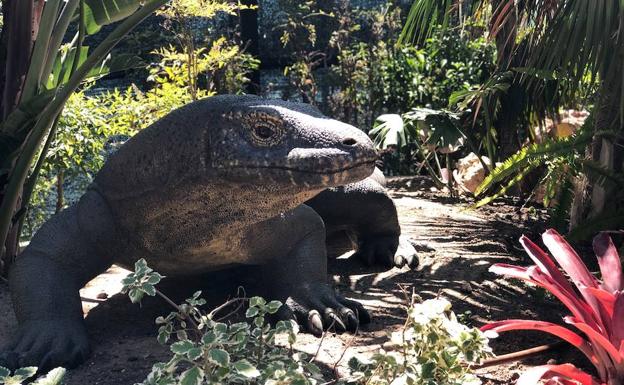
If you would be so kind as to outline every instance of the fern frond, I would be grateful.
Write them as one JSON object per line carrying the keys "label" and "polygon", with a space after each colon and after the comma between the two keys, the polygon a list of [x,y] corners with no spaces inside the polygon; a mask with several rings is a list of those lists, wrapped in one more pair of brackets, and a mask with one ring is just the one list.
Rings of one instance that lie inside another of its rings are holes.
{"label": "fern frond", "polygon": [[535,163],[539,165],[561,156],[567,155],[575,151],[581,151],[591,140],[591,132],[584,132],[577,135],[567,138],[552,140],[539,144],[533,144],[524,148],[503,162],[503,164],[493,170],[475,191],[475,196],[479,196],[485,191],[490,189],[496,184],[517,173],[531,164]]}
{"label": "fern frond", "polygon": [[558,198],[550,219],[552,226],[558,230],[563,231],[569,216],[570,209],[572,206],[574,198],[574,191],[572,182],[570,176],[563,174],[564,178],[559,190]]}
{"label": "fern frond", "polygon": [[499,198],[505,195],[511,187],[512,187],[522,180],[528,173],[532,171],[540,165],[537,163],[533,163],[528,165],[525,169],[520,172],[513,178],[495,194],[482,199],[471,208],[478,208],[488,204],[494,200]]}

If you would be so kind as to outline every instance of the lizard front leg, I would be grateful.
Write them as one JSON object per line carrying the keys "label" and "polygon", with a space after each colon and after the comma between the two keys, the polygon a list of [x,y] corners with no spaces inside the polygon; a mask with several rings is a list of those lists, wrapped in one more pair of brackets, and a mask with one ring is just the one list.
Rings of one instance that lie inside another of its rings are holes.
{"label": "lizard front leg", "polygon": [[244,241],[257,253],[252,259],[257,261],[264,293],[268,298],[281,300],[285,304],[278,313],[278,317],[295,319],[310,332],[316,335],[333,325],[337,331],[355,331],[360,323],[364,324],[370,322],[370,316],[360,303],[344,298],[335,292],[327,277],[327,257],[325,247],[325,230],[322,219],[314,210],[304,204],[296,209],[256,225]]}
{"label": "lizard front leg", "polygon": [[14,308],[18,322],[18,329],[14,339],[0,352],[0,363],[10,367],[37,366],[43,371],[57,366],[73,367],[85,360],[89,352],[88,336],[84,324],[79,289],[87,282],[112,264],[111,258],[100,255],[98,244],[104,236],[108,237],[107,231],[115,231],[106,205],[96,192],[88,192],[78,204],[53,216],[36,234],[29,245],[17,259],[9,273],[9,282]]}

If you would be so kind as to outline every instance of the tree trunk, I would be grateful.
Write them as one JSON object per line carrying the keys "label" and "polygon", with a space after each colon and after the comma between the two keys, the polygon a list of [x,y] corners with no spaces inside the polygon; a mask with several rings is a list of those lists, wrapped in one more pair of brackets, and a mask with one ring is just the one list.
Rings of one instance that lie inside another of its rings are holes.
{"label": "tree trunk", "polygon": [[[244,9],[240,11],[240,20],[241,38],[247,52],[257,58],[259,57],[259,43],[258,20],[258,0],[242,0],[241,5],[253,7],[249,9]],[[253,70],[250,75],[250,82],[247,84],[246,89],[247,93],[259,95],[261,91],[260,80],[260,71],[259,68]]]}
{"label": "tree trunk", "polygon": [[[608,75],[604,77],[598,102],[594,110],[594,132],[598,133],[608,131],[616,134],[608,137],[595,135],[586,157],[592,160],[611,172],[622,174],[624,166],[622,162],[624,155],[622,134],[624,130],[620,113],[620,104],[622,100],[622,74],[615,70]],[[611,213],[615,214],[624,210],[624,202],[617,202],[617,196],[624,187],[598,183],[592,178],[582,176],[575,186],[575,197],[570,216],[570,230],[579,227],[602,214]]]}
{"label": "tree trunk", "polygon": [[63,186],[64,182],[64,171],[60,170],[57,175],[56,188],[57,186],[57,195],[55,213],[58,213],[63,209],[64,205],[64,190]]}
{"label": "tree trunk", "polygon": [[[2,63],[5,68],[5,81],[3,93],[3,118],[6,118],[13,110],[19,102],[25,76],[28,70],[28,66],[33,43],[33,24],[35,12],[40,17],[40,12],[35,11],[35,2],[32,0],[15,0],[7,4],[8,10],[10,17],[4,20],[8,43],[7,46],[6,61]],[[44,2],[40,0],[39,5]]]}
{"label": "tree trunk", "polygon": [[[3,122],[19,103],[24,82],[28,69],[35,33],[37,32],[44,1],[24,0],[3,0],[3,7],[4,25],[0,45],[4,51],[0,56],[3,60],[0,65],[4,79],[0,92],[1,106],[0,114]],[[9,230],[6,240],[0,249],[0,274],[6,275],[11,263],[19,252],[19,231],[18,226],[12,226]],[[4,194],[10,175],[0,175],[0,202],[5,198]],[[21,197],[18,197],[15,212],[21,205]]]}
{"label": "tree trunk", "polygon": [[[513,81],[505,96],[498,98],[501,104],[500,111],[495,118],[494,125],[496,127],[498,135],[498,150],[497,159],[492,159],[492,161],[503,161],[515,153],[520,149],[520,142],[518,138],[518,119],[522,110],[521,108],[524,104],[525,95],[524,87]],[[495,41],[497,50],[497,59],[499,67],[503,70],[516,66],[524,66],[524,63],[520,63],[513,51],[516,49],[517,25],[517,13],[514,7],[505,18],[504,24],[501,25],[495,37]],[[501,12],[501,6],[502,0],[491,0],[492,8],[495,12]],[[497,18],[493,18],[493,24]]]}

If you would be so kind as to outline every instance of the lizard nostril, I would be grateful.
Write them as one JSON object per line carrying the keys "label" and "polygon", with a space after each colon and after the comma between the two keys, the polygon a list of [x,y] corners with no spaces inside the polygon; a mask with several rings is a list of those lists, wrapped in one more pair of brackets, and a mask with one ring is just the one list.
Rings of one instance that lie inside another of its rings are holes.
{"label": "lizard nostril", "polygon": [[342,141],[342,143],[343,145],[348,146],[353,146],[357,143],[355,139],[351,138],[347,138]]}

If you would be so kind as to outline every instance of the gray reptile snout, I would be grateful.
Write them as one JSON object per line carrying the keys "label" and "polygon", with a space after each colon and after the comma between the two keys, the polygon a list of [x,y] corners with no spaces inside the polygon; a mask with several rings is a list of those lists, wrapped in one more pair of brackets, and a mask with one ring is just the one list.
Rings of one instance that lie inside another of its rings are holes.
{"label": "gray reptile snout", "polygon": [[352,156],[355,163],[370,162],[376,160],[378,156],[373,143],[365,133],[354,127],[345,124],[344,126],[340,127],[342,132],[347,131],[338,138],[339,146],[341,149],[347,152]]}

